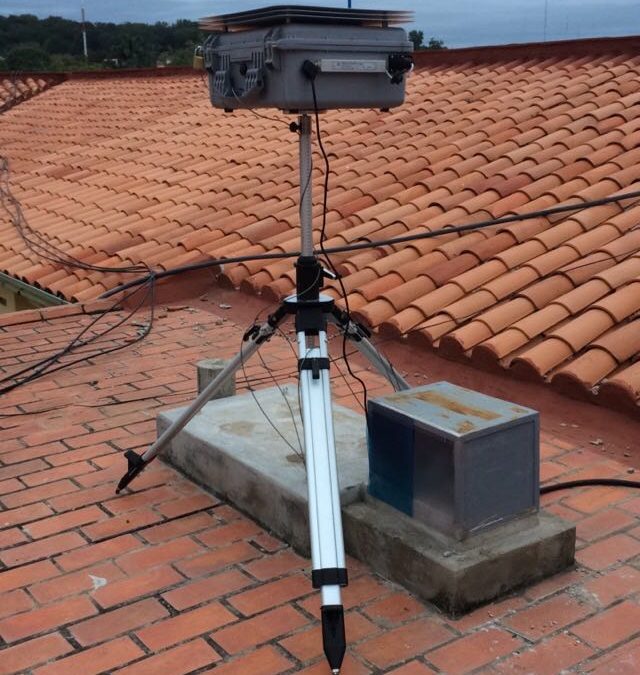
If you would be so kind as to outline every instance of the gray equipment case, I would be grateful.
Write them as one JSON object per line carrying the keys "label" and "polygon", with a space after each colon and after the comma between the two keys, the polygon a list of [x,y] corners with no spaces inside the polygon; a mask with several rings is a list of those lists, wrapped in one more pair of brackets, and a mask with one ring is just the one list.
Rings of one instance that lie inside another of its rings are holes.
{"label": "gray equipment case", "polygon": [[406,73],[410,68],[412,46],[403,28],[359,26],[334,24],[288,23],[282,25],[232,32],[217,33],[210,36],[204,44],[205,67],[208,72],[211,101],[213,106],[230,110],[246,108],[276,108],[293,112],[315,110],[310,78],[303,72],[303,64],[309,60],[318,70],[315,82],[318,109],[351,108],[392,108],[404,102]]}

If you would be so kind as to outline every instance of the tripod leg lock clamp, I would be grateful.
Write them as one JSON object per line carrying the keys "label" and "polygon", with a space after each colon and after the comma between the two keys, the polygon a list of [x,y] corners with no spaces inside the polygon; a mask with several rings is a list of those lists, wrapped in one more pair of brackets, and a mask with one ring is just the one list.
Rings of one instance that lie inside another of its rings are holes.
{"label": "tripod leg lock clamp", "polygon": [[311,370],[313,379],[316,380],[320,378],[320,370],[330,370],[330,362],[328,358],[318,357],[312,357],[310,358],[303,358],[298,360],[298,368],[299,372],[306,370]]}
{"label": "tripod leg lock clamp", "polygon": [[273,334],[278,323],[272,325],[270,321],[267,324],[251,326],[243,335],[243,341],[246,342],[253,339],[257,344],[261,344],[269,340]]}
{"label": "tripod leg lock clamp", "polygon": [[243,341],[245,342],[251,339],[253,339],[258,335],[260,328],[257,324],[253,324],[243,335]]}
{"label": "tripod leg lock clamp", "polygon": [[333,314],[338,324],[347,334],[351,338],[356,341],[359,341],[363,338],[370,338],[372,334],[370,330],[366,326],[351,319],[350,315],[345,310],[335,307],[333,310]]}
{"label": "tripod leg lock clamp", "polygon": [[351,320],[345,329],[348,337],[355,341],[355,342],[359,342],[364,339],[371,337],[371,332],[364,326]]}
{"label": "tripod leg lock clamp", "polygon": [[316,569],[312,570],[312,585],[315,590],[326,585],[337,585],[343,587],[348,586],[348,573],[346,568],[324,568],[322,569]]}

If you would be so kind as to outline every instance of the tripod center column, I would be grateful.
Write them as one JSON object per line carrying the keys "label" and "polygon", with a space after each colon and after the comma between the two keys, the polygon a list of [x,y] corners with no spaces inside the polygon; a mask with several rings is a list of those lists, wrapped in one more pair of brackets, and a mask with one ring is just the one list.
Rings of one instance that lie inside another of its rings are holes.
{"label": "tripod center column", "polygon": [[308,114],[301,114],[299,120],[299,136],[300,186],[300,215],[301,237],[301,256],[306,257],[313,257],[312,207],[312,170],[311,131],[312,127],[311,118]]}

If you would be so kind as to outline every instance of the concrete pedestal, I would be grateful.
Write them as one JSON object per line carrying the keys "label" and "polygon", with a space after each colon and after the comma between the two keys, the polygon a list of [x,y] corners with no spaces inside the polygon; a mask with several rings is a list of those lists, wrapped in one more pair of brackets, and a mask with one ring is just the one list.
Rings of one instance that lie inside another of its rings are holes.
{"label": "concrete pedestal", "polygon": [[[367,563],[376,572],[404,586],[423,599],[431,601],[449,613],[458,614],[514,589],[562,570],[573,563],[575,548],[575,527],[550,514],[542,513],[520,519],[460,542],[429,529],[390,507],[367,496],[368,464],[364,417],[344,407],[334,405],[334,422],[346,549],[349,554]],[[299,437],[303,439],[296,384],[255,392],[260,408],[251,393],[209,402],[173,441],[164,458],[197,482],[229,501],[304,554],[308,554],[306,477],[291,411],[295,417]],[[175,410],[160,414],[157,428],[162,432],[181,411]],[[270,423],[259,408],[269,414]],[[293,446],[288,446],[278,432]]]}

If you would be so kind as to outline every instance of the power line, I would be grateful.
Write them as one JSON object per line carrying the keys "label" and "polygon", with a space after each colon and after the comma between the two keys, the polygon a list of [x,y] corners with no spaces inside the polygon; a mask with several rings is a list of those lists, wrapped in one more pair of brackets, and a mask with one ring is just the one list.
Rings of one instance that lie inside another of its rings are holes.
{"label": "power line", "polygon": [[[522,214],[515,214],[465,225],[455,225],[425,232],[374,241],[358,242],[342,246],[325,248],[323,252],[327,255],[338,253],[348,253],[361,250],[391,246],[410,242],[436,238],[440,236],[470,232],[484,229],[495,226],[547,217],[558,214],[585,210],[623,201],[640,199],[640,190],[576,204],[564,205]],[[161,271],[156,273],[157,280],[181,274],[224,265],[261,261],[279,260],[298,257],[301,251],[270,253],[214,259]],[[137,285],[144,283],[145,279],[141,278],[128,282],[103,293],[99,298],[104,299]],[[629,207],[620,207],[624,210]]]}
{"label": "power line", "polygon": [[[67,268],[106,273],[140,274],[146,272],[145,276],[140,277],[102,294],[101,299],[142,286],[150,285],[145,299],[125,318],[130,320],[150,296],[152,302],[151,317],[147,331],[136,339],[115,348],[107,349],[76,359],[73,363],[116,351],[142,339],[150,332],[153,321],[155,297],[155,285],[158,280],[186,272],[228,264],[264,260],[275,260],[297,257],[299,252],[285,252],[217,259],[157,272],[144,263],[120,267],[108,267],[87,264],[56,247],[29,226],[19,202],[11,192],[9,165],[7,158],[0,155],[0,202],[18,231],[26,246],[38,257]],[[327,208],[329,161],[323,145],[320,130],[317,100],[314,95],[319,142],[325,163],[325,172],[323,206],[323,227],[320,240],[321,251],[333,268],[329,254],[342,253],[407,243],[451,234],[469,232],[491,227],[559,214],[584,210],[613,203],[640,199],[640,190],[575,204],[569,204],[522,214],[514,214],[466,225],[455,225],[430,231],[375,241],[358,242],[338,247],[324,248],[324,242]],[[69,364],[51,367],[77,346],[85,346],[113,329],[109,329],[88,340],[80,340],[84,330],[63,350],[31,366],[33,372],[20,380],[14,379],[25,373],[26,369],[13,376],[14,382],[0,390],[0,395],[50,372],[54,372]],[[351,371],[347,358],[346,345],[343,344],[343,358],[352,376],[359,380]],[[348,303],[347,292],[338,274],[344,302]],[[116,303],[99,316],[96,322],[116,307]],[[622,206],[623,210],[629,206]]]}

